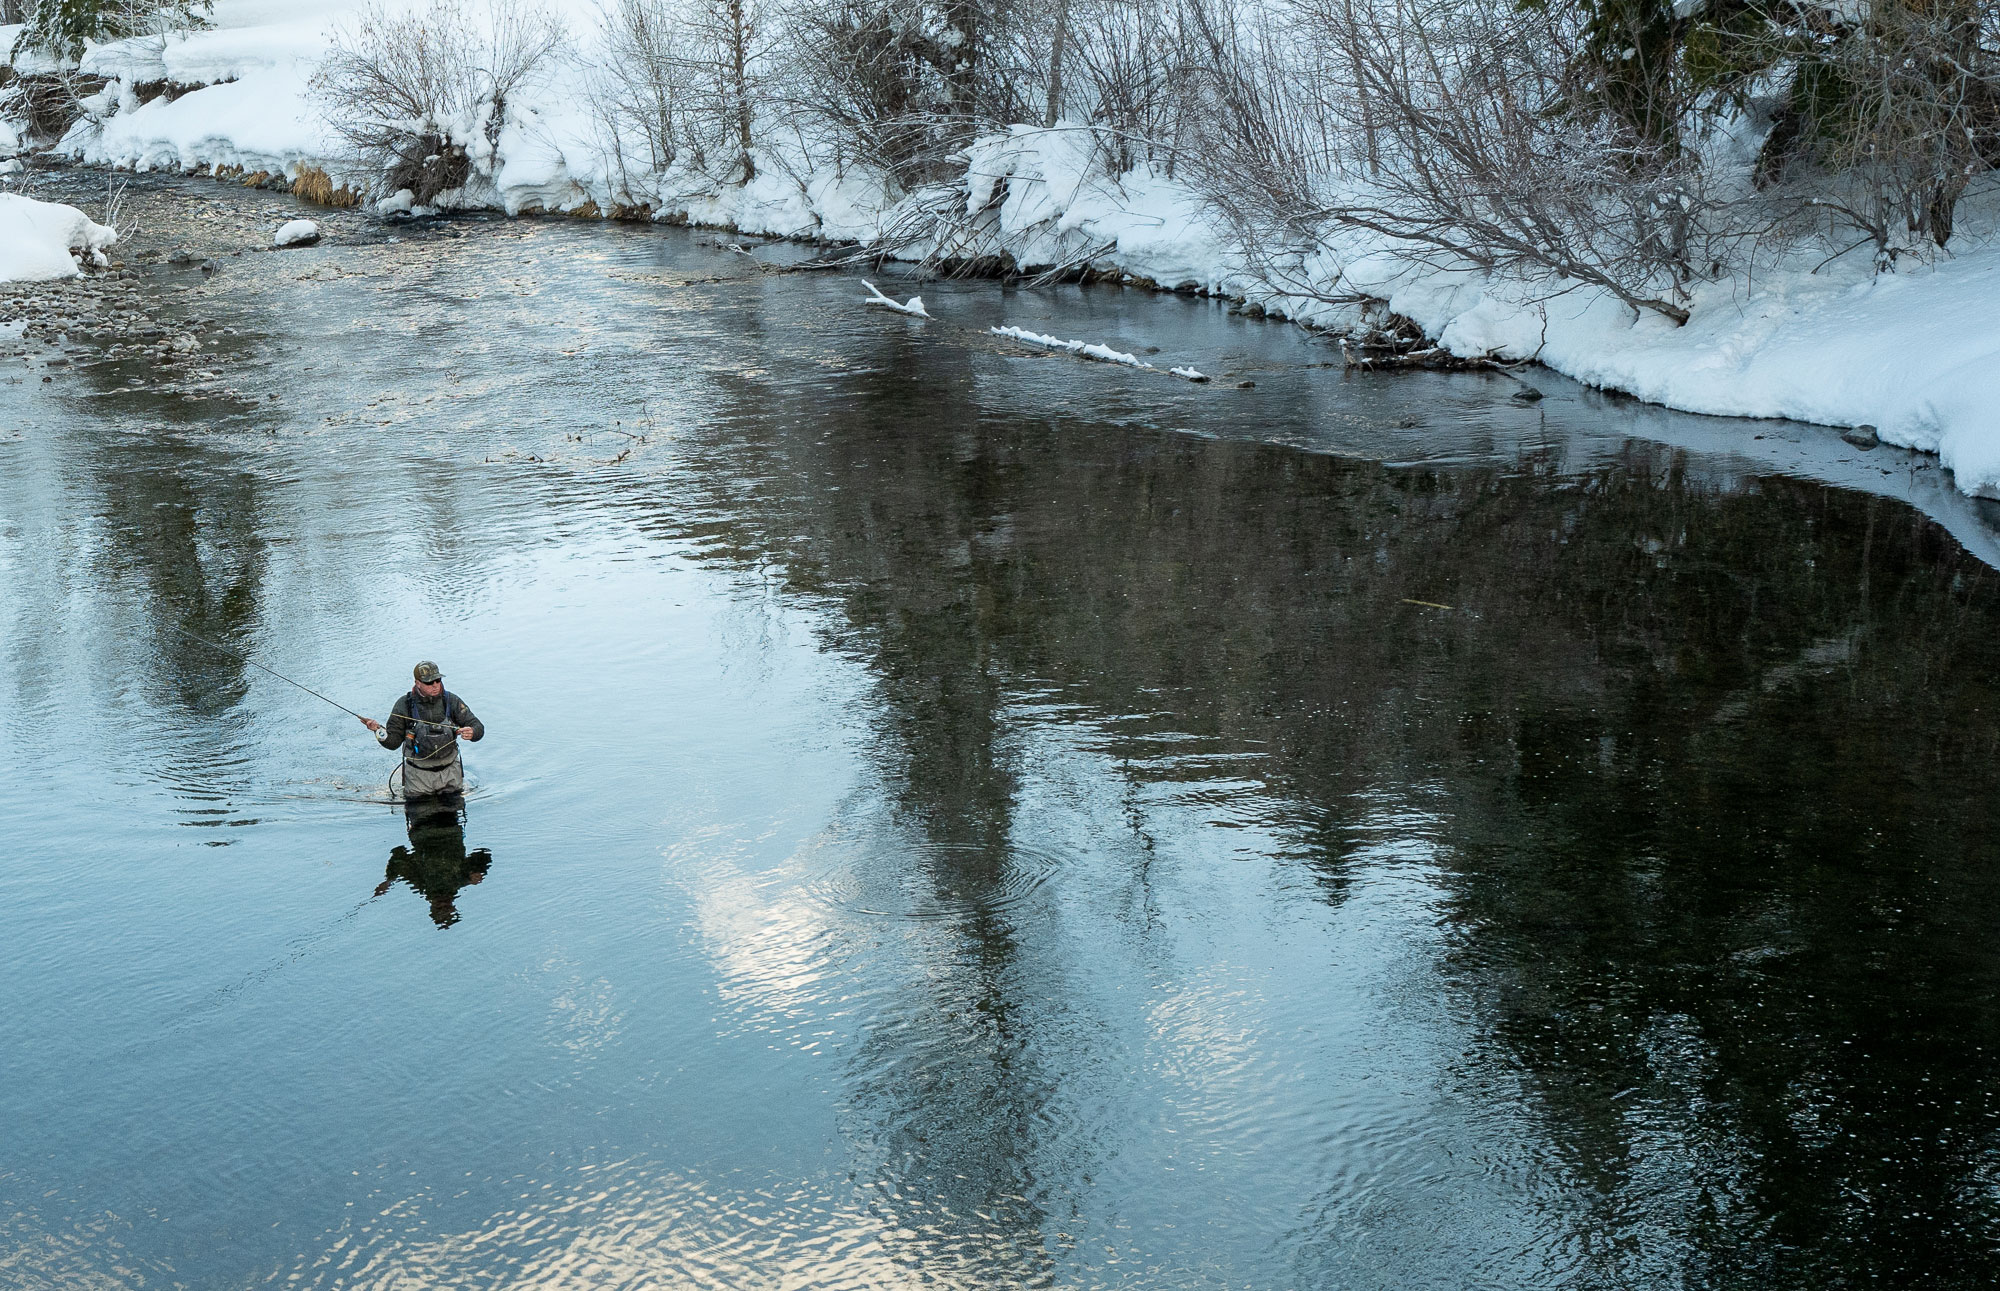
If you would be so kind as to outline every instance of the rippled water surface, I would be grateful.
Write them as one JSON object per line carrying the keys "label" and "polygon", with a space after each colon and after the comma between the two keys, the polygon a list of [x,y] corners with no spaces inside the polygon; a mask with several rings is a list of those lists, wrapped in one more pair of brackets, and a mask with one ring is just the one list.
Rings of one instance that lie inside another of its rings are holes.
{"label": "rippled water surface", "polygon": [[[153,276],[160,305],[210,320],[210,375],[163,393],[118,366],[7,372],[0,399],[0,1287],[1353,1287],[1990,1285],[2000,1273],[1998,626],[1991,522],[1915,459],[1849,449],[1825,430],[1676,419],[1526,374],[1551,397],[1530,405],[1504,376],[1343,377],[1309,339],[1193,299],[925,283],[935,324],[862,309],[853,276],[769,273],[687,231],[483,222],[228,260],[212,280]],[[223,644],[378,717],[427,657],[487,723],[464,825],[407,822],[386,791],[391,761],[342,713],[186,634]],[[1222,375],[1208,387],[1027,352],[983,333],[1001,323],[1142,349]]]}

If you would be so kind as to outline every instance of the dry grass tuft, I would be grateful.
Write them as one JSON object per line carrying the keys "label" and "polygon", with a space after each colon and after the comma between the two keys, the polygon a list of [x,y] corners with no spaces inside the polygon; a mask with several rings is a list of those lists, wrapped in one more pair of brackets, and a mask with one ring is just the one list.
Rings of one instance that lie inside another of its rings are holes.
{"label": "dry grass tuft", "polygon": [[361,194],[343,184],[336,186],[329,175],[322,169],[314,166],[299,166],[292,182],[292,192],[304,200],[317,205],[339,208],[351,208],[361,204]]}

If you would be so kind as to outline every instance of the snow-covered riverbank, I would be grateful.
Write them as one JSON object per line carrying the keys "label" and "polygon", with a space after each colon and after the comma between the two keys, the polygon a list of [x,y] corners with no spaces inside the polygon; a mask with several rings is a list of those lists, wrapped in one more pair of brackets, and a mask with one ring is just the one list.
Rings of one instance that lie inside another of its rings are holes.
{"label": "snow-covered riverbank", "polygon": [[[1277,315],[1336,329],[1358,322],[1367,297],[1414,321],[1456,354],[1537,359],[1570,376],[1684,410],[1875,427],[1884,441],[1937,453],[1963,490],[2000,496],[2000,246],[1963,235],[1957,255],[1878,276],[1863,251],[1819,265],[1815,257],[1696,293],[1685,327],[1633,311],[1593,288],[1529,287],[1470,272],[1443,272],[1382,239],[1328,247],[1290,267],[1281,285],[1248,271],[1224,227],[1186,186],[1143,167],[1112,177],[1095,164],[1090,131],[1061,125],[989,136],[967,151],[959,232],[1024,264],[1089,264],[1163,286],[1245,297]],[[83,68],[110,81],[58,149],[84,162],[131,169],[231,170],[285,177],[321,170],[379,199],[379,177],[343,168],[340,145],[307,90],[334,26],[359,8],[345,0],[304,15],[280,0],[219,0],[214,30],[93,47]],[[639,192],[589,105],[596,8],[569,0],[573,55],[510,101],[504,125],[464,186],[441,200],[514,212],[650,208],[651,215],[771,235],[849,241],[894,240],[935,192],[904,195],[863,168],[818,163],[779,122],[760,122],[757,176],[749,185],[720,185],[685,170],[651,177]]]}

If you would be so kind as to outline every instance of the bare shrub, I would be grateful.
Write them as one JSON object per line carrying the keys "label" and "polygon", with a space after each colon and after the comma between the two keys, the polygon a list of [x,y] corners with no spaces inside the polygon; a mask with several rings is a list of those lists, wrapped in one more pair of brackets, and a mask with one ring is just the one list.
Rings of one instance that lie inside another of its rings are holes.
{"label": "bare shrub", "polygon": [[[1325,192],[1349,163],[1339,132],[1350,114],[1335,103],[1342,91],[1325,67],[1326,54],[1296,23],[1279,23],[1269,15],[1241,15],[1211,0],[1190,0],[1184,10],[1204,49],[1203,109],[1197,119],[1197,140],[1204,160],[1191,173],[1196,185],[1257,243],[1296,242],[1302,248],[1317,240],[1325,217]],[[1372,128],[1364,119],[1361,131],[1372,140]],[[1304,58],[1303,76],[1290,71]]]}
{"label": "bare shrub", "polygon": [[[1367,230],[1440,267],[1473,268],[1606,290],[1631,307],[1685,322],[1685,285],[1698,272],[1712,272],[1725,252],[1712,217],[1718,206],[1696,155],[1650,122],[1680,120],[1684,105],[1669,101],[1645,103],[1643,113],[1607,100],[1602,65],[1588,56],[1590,11],[1582,6],[1489,0],[1296,0],[1279,17],[1247,26],[1212,4],[1196,0],[1189,7],[1212,52],[1209,158],[1201,184],[1251,241],[1297,251],[1323,244],[1338,228]],[[1675,94],[1680,87],[1667,80],[1653,92]]]}
{"label": "bare shrub", "polygon": [[835,0],[822,6],[803,7],[799,13],[799,44],[795,47],[790,98],[811,120],[813,134],[831,144],[836,154],[846,149],[907,183],[937,176],[938,162],[958,145],[936,128],[941,102],[935,71],[932,43],[918,17],[918,5],[869,0]]}
{"label": "bare shrub", "polygon": [[10,96],[4,105],[8,117],[16,121],[23,143],[53,143],[84,115],[82,105],[84,100],[102,91],[107,83],[103,77],[84,75],[73,70],[57,71],[17,77],[7,91]]}
{"label": "bare shrub", "polygon": [[390,11],[377,0],[352,25],[334,30],[331,52],[313,77],[311,88],[336,131],[364,164],[382,171],[390,191],[409,188],[421,204],[467,183],[479,162],[490,163],[511,96],[557,52],[566,38],[562,22],[550,12],[505,0],[484,8],[476,19],[462,0],[434,0],[426,10],[405,14]]}
{"label": "bare shrub", "polygon": [[977,135],[1009,122],[1038,119],[1046,109],[1046,93],[1036,93],[1048,68],[1047,56],[1021,36],[1029,13],[1010,0],[829,0],[797,7],[791,15],[788,105],[811,120],[805,134],[874,166],[907,187],[953,179],[958,152]]}
{"label": "bare shrub", "polygon": [[1070,45],[1069,111],[1095,128],[1104,165],[1111,174],[1122,174],[1141,161],[1157,164],[1171,177],[1190,112],[1197,102],[1203,75],[1202,51],[1184,25],[1184,9],[1155,0],[1077,0],[1066,8],[1077,28]]}

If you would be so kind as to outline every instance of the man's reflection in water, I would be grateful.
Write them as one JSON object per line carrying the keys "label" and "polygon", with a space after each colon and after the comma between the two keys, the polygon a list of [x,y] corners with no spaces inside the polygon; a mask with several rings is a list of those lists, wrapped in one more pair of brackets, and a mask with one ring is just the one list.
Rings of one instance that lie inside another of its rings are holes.
{"label": "man's reflection in water", "polygon": [[409,845],[393,848],[382,882],[374,892],[379,897],[400,878],[429,901],[432,920],[442,930],[460,919],[453,902],[461,888],[483,881],[492,860],[490,852],[483,848],[468,852],[465,845],[462,794],[416,798],[405,803]]}

